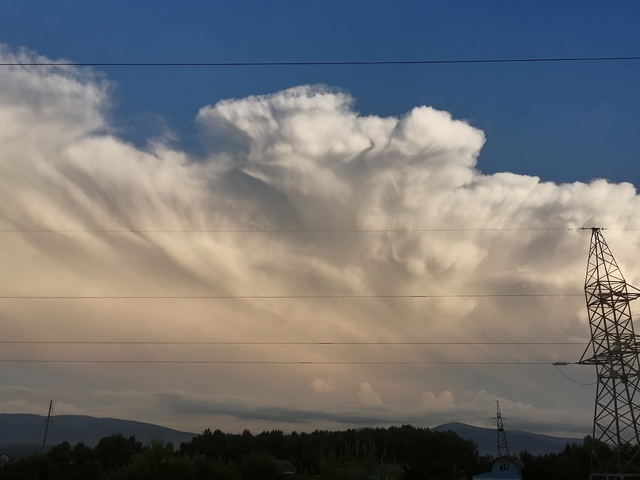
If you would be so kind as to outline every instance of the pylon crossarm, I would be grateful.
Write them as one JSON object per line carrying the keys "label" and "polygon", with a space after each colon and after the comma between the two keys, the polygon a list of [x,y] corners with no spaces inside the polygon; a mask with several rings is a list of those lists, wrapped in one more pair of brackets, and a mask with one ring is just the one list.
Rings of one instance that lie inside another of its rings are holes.
{"label": "pylon crossarm", "polygon": [[[617,357],[619,360],[620,355],[613,356],[609,353],[605,353],[601,354],[597,354],[588,358],[583,358],[575,364],[584,365],[599,365],[605,367],[611,364],[611,359]],[[626,366],[625,373],[628,377],[636,377],[640,372],[633,362],[628,362],[623,366]],[[634,355],[636,356],[640,354],[640,346],[634,345],[632,350],[623,352],[626,355]],[[616,371],[611,371],[609,377],[614,378],[619,378],[619,373]],[[606,378],[603,371],[599,376]]]}

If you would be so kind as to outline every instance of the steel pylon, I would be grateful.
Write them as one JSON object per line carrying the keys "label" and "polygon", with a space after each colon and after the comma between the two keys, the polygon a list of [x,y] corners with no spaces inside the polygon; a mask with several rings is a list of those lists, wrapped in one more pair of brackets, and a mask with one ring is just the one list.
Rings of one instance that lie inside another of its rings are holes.
{"label": "steel pylon", "polygon": [[640,290],[627,284],[599,228],[591,228],[592,232],[585,283],[585,295],[590,325],[591,339],[579,363],[596,366],[597,381],[593,429],[593,440],[591,460],[591,480],[615,480],[632,477],[640,480],[640,457],[639,453],[640,440],[638,431],[640,367],[638,358],[639,344],[635,334],[631,315],[630,302],[640,296]]}
{"label": "steel pylon", "polygon": [[496,401],[497,405],[496,427],[497,436],[498,458],[504,456],[510,456],[506,435],[502,418],[499,405],[499,401]]}

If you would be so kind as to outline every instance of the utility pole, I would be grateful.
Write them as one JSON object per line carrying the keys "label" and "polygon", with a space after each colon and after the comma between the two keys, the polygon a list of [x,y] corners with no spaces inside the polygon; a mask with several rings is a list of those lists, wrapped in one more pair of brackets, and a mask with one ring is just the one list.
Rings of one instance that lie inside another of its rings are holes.
{"label": "utility pole", "polygon": [[591,339],[579,363],[596,366],[597,380],[593,430],[590,480],[603,480],[640,479],[640,459],[639,452],[640,440],[638,431],[640,366],[638,358],[640,346],[633,327],[630,302],[640,296],[640,290],[627,284],[599,228],[592,229],[585,284],[585,294],[590,326]]}
{"label": "utility pole", "polygon": [[510,456],[510,454],[507,442],[506,435],[501,414],[499,405],[499,401],[496,401],[497,407],[497,416],[495,417],[497,426],[496,430],[497,434],[498,458],[504,456]]}
{"label": "utility pole", "polygon": [[45,453],[45,448],[49,426],[51,422],[52,408],[52,400],[50,400],[50,403],[47,418],[45,424],[45,428],[43,441],[42,448],[42,452]]}

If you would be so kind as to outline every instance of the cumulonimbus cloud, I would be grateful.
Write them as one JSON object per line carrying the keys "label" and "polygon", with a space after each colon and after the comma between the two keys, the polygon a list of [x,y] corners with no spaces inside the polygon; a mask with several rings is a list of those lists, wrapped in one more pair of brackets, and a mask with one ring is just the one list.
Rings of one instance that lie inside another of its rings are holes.
{"label": "cumulonimbus cloud", "polygon": [[[143,150],[121,140],[109,116],[110,88],[105,77],[89,70],[57,66],[0,68],[0,227],[15,234],[2,233],[4,267],[0,276],[6,295],[197,296],[244,297],[245,301],[218,301],[214,307],[190,299],[172,306],[152,302],[104,307],[94,302],[55,309],[34,305],[3,304],[0,308],[19,338],[34,339],[45,321],[57,326],[51,334],[54,339],[213,339],[220,342],[287,342],[289,347],[224,345],[205,353],[215,360],[285,361],[286,379],[243,370],[238,376],[224,376],[222,389],[243,389],[253,384],[255,397],[277,405],[283,388],[295,389],[294,401],[313,402],[313,392],[325,391],[346,405],[355,389],[363,404],[391,406],[410,398],[417,413],[424,402],[455,416],[458,397],[470,389],[514,393],[514,383],[524,395],[539,396],[545,382],[461,372],[457,381],[450,371],[431,372],[428,388],[418,368],[399,375],[387,366],[395,362],[506,361],[556,360],[567,352],[551,345],[529,350],[512,346],[461,348],[407,346],[390,349],[378,344],[390,341],[482,342],[589,338],[579,299],[516,300],[501,294],[579,293],[585,262],[585,234],[568,229],[591,225],[616,227],[610,234],[622,266],[633,282],[638,235],[622,229],[640,229],[639,202],[634,185],[595,180],[590,183],[557,184],[514,173],[483,174],[479,157],[485,138],[482,130],[445,112],[421,105],[399,117],[359,116],[349,94],[323,86],[302,86],[266,95],[223,101],[202,108],[195,117],[208,149],[205,157],[195,158],[159,139]],[[126,353],[156,360],[172,353],[197,360],[201,352],[151,348]],[[0,56],[5,63],[34,63],[41,59],[34,54],[1,47]],[[65,358],[75,352],[35,352],[22,350],[16,356],[55,354]],[[166,378],[156,372],[148,379],[157,390]],[[305,370],[294,365],[298,361],[328,365]],[[194,387],[198,382],[183,374],[174,380]],[[352,365],[347,370],[329,366],[333,361]],[[376,391],[361,381],[375,377]],[[388,364],[385,368],[366,367],[368,363]],[[361,343],[347,349],[340,342]],[[422,395],[427,388],[442,394]],[[411,295],[433,297],[416,301]]]}

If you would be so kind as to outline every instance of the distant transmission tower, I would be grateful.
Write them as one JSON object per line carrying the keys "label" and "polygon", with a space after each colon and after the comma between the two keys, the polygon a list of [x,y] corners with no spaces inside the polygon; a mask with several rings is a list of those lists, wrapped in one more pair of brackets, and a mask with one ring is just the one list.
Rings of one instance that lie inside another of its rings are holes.
{"label": "distant transmission tower", "polygon": [[49,426],[51,422],[51,415],[53,411],[53,400],[51,400],[49,406],[49,408],[47,418],[45,422],[45,427],[42,449],[43,454],[45,451],[48,432]]}
{"label": "distant transmission tower", "polygon": [[506,456],[510,456],[510,454],[507,442],[506,435],[501,414],[499,405],[499,401],[496,401],[497,405],[497,414],[496,419],[497,429],[496,427],[497,435],[498,457]]}
{"label": "distant transmission tower", "polygon": [[640,345],[634,331],[629,303],[640,296],[640,290],[628,285],[607,245],[599,228],[592,228],[585,285],[585,293],[591,333],[591,340],[579,363],[596,366],[597,382],[593,431],[593,442],[591,460],[591,479],[617,480],[627,478],[640,478],[639,434],[638,430],[640,366],[638,358]]}

